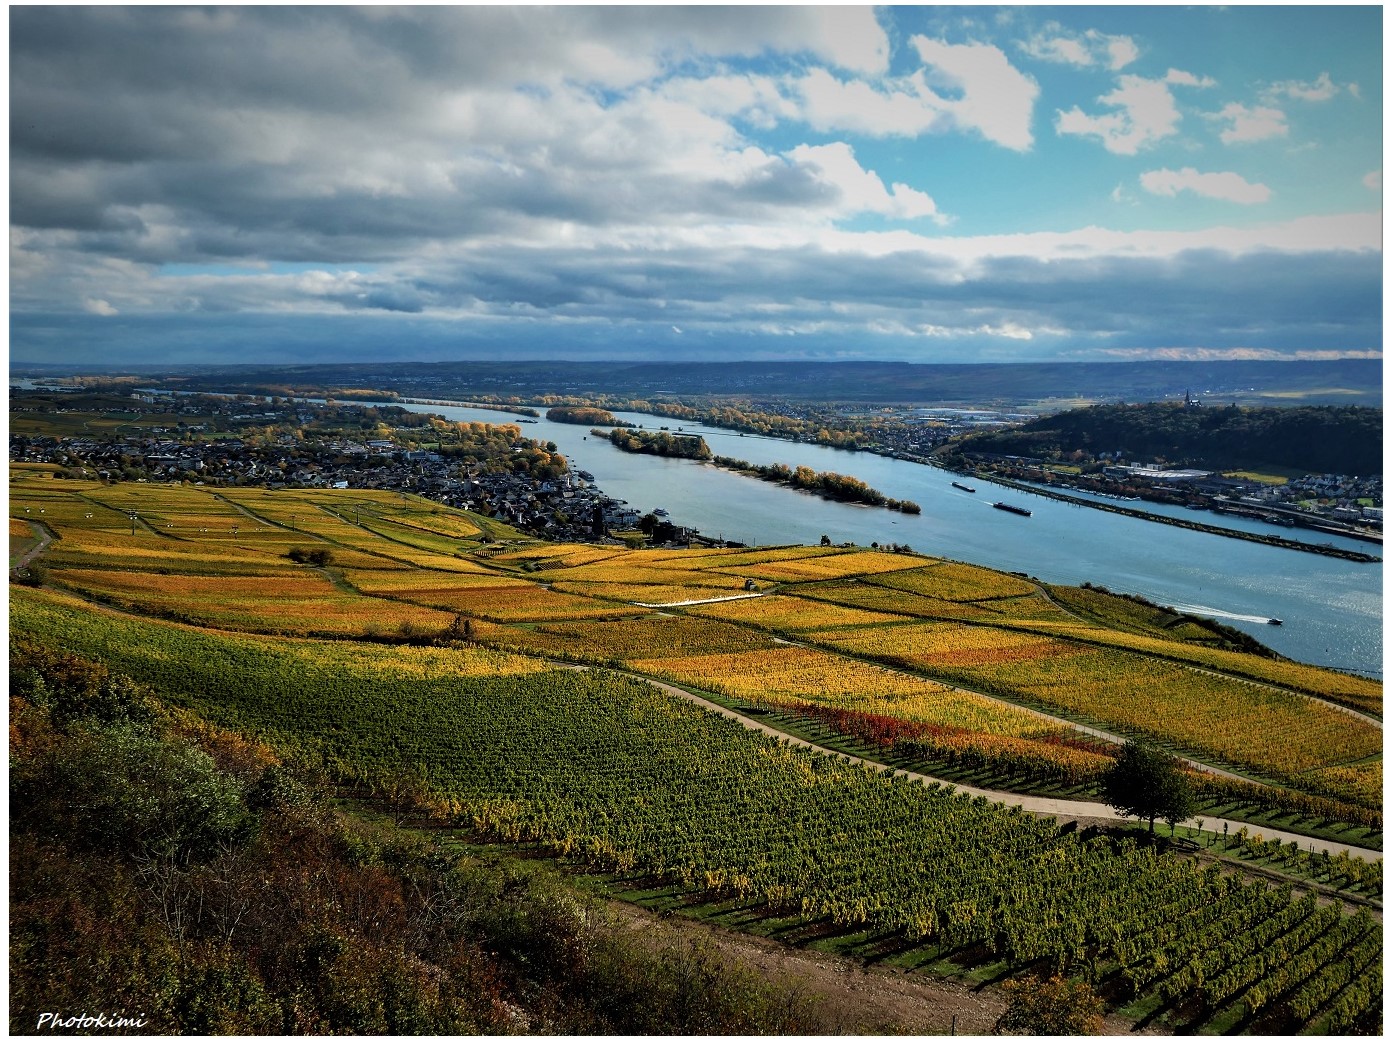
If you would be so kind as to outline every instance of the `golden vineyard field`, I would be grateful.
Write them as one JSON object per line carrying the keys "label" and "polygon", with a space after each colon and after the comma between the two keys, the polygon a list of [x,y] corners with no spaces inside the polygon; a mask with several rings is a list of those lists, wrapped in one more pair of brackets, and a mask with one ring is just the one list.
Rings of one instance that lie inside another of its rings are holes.
{"label": "golden vineyard field", "polygon": [[932,727],[935,737],[1052,748],[1074,733],[1067,718],[1112,732],[1149,734],[1191,759],[1230,765],[1247,775],[1378,809],[1379,725],[1324,703],[1329,698],[1379,718],[1380,686],[1351,676],[1217,646],[1188,626],[1165,638],[1139,610],[1093,592],[1057,598],[1028,578],[915,554],[809,546],[763,549],[629,550],[617,546],[539,544],[486,519],[403,494],[352,490],[306,491],[116,484],[58,479],[47,468],[11,468],[11,546],[32,545],[45,530],[53,539],[35,568],[49,594],[124,613],[237,632],[438,645],[478,642],[534,656],[615,666],[770,709],[826,709]]}

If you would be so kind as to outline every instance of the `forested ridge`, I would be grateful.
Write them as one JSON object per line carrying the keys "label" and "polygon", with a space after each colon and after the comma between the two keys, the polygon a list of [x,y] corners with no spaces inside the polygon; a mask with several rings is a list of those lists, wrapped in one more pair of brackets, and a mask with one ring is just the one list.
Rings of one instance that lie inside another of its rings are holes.
{"label": "forested ridge", "polygon": [[1120,452],[1125,460],[1148,462],[1162,461],[1216,470],[1273,466],[1322,473],[1369,475],[1381,472],[1382,410],[1364,407],[1301,407],[1285,408],[1191,407],[1178,403],[1091,406],[1037,419],[1017,428],[968,436],[956,444],[964,452],[1046,457],[1084,451],[1091,455]]}

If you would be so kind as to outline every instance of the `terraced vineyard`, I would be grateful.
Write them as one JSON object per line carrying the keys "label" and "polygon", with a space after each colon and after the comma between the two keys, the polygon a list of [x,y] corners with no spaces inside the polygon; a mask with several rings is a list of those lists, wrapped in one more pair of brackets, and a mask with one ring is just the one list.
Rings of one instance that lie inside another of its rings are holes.
{"label": "terraced vineyard", "polygon": [[[658,552],[535,544],[486,520],[398,494],[111,486],[12,469],[11,517],[44,525],[56,535],[30,588],[12,584],[11,632],[101,659],[214,721],[252,731],[343,778],[370,784],[407,778],[434,819],[493,839],[523,841],[645,884],[674,884],[828,931],[865,928],[919,961],[951,956],[1088,977],[1112,1005],[1213,1031],[1378,1030],[1381,929],[1368,912],[1346,912],[1133,844],[1060,831],[1054,823],[783,745],[670,697],[621,669],[832,724],[877,745],[1049,766],[1091,779],[1110,759],[1061,720],[1017,708],[1010,700],[1050,708],[1115,728],[1146,731],[1190,757],[1233,762],[1247,774],[1379,815],[1379,726],[1301,694],[1334,695],[1378,716],[1381,690],[1370,683],[1159,633],[1105,601],[1074,616],[1024,578],[925,557],[816,547]],[[754,597],[661,610],[637,603]]]}

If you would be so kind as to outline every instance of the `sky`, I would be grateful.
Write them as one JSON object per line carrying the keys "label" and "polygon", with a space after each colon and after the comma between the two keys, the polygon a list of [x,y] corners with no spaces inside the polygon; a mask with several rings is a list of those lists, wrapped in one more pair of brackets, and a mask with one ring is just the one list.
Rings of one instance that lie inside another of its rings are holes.
{"label": "sky", "polygon": [[223,7],[10,7],[10,363],[164,364],[499,359],[1079,361],[1381,357],[1382,24],[1379,6],[1319,7]]}

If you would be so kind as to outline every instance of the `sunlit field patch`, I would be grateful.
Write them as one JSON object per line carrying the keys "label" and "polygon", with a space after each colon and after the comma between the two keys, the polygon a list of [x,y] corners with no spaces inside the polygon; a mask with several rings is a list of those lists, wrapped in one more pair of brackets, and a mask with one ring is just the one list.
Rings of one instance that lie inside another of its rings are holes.
{"label": "sunlit field patch", "polygon": [[1351,761],[1379,752],[1380,730],[1318,701],[1134,653],[1016,631],[969,625],[919,624],[883,628],[845,629],[804,635],[813,641],[933,674],[938,678],[1072,712],[1127,731],[1139,731],[1166,738],[1194,752],[1277,776],[1290,776],[1303,770]]}
{"label": "sunlit field patch", "polygon": [[[363,680],[435,681],[458,677],[536,674],[553,670],[551,663],[484,648],[450,648],[375,644],[346,640],[287,639],[256,634],[206,630],[154,619],[129,617],[95,609],[65,593],[44,589],[17,589],[11,612],[12,630],[58,640],[58,645],[82,645],[82,651],[142,662],[144,670],[177,670],[194,655],[203,666],[245,666],[247,674],[290,677],[350,696],[352,682]],[[244,696],[255,697],[255,689],[245,689]]]}
{"label": "sunlit field patch", "polygon": [[30,493],[28,488],[14,487],[10,497],[10,515],[19,519],[43,522],[54,529],[71,529],[79,531],[129,530],[130,522],[128,516],[76,495],[37,495]]}
{"label": "sunlit field patch", "polygon": [[785,647],[718,654],[703,654],[632,660],[630,668],[698,688],[721,693],[768,706],[820,705],[888,715],[910,721],[961,727],[985,733],[1022,736],[1055,731],[1063,726],[977,695],[951,689],[927,680],[807,648]]}
{"label": "sunlit field patch", "polygon": [[473,572],[453,573],[413,568],[389,571],[345,569],[343,575],[353,586],[366,593],[408,596],[422,593],[445,592],[460,589],[535,589],[535,583],[486,571],[478,566]]}
{"label": "sunlit field patch", "polygon": [[37,477],[50,478],[56,473],[62,471],[62,466],[53,463],[33,462],[20,462],[10,461],[10,476],[11,480]]}
{"label": "sunlit field patch", "polygon": [[902,616],[859,609],[785,595],[767,595],[755,598],[689,607],[690,612],[699,615],[749,623],[782,631],[798,631],[882,623],[897,623],[907,621]]}
{"label": "sunlit field patch", "polygon": [[774,549],[751,549],[717,548],[677,550],[645,549],[632,553],[629,558],[631,562],[661,568],[694,570],[703,569],[725,569],[729,567],[811,557],[836,555],[846,550],[805,546],[794,546]]}
{"label": "sunlit field patch", "polygon": [[516,561],[529,561],[537,563],[553,563],[569,567],[607,560],[623,558],[629,555],[628,550],[598,546],[591,546],[576,544],[545,544],[503,553],[496,556],[497,561],[503,562]]}
{"label": "sunlit field patch", "polygon": [[1023,626],[1109,646],[1126,648],[1239,674],[1321,696],[1376,715],[1381,713],[1382,685],[1357,676],[1315,667],[1288,660],[1276,660],[1256,655],[1132,633],[1091,625],[1072,619],[1050,622],[1040,618],[1024,622]]}
{"label": "sunlit field patch", "polygon": [[587,564],[551,572],[551,578],[565,582],[582,582],[608,584],[653,585],[675,585],[684,584],[727,589],[744,587],[745,578],[732,575],[637,564],[623,557],[614,560]]}
{"label": "sunlit field patch", "polygon": [[552,590],[530,584],[525,587],[489,587],[440,589],[435,591],[407,593],[411,600],[498,622],[535,622],[549,620],[625,616],[644,611],[639,607],[607,602]]}
{"label": "sunlit field patch", "polygon": [[421,606],[362,596],[338,589],[329,580],[309,570],[288,576],[260,577],[168,575],[126,571],[65,569],[56,576],[61,582],[116,606],[158,616],[169,616],[192,623],[243,631],[301,634],[323,633],[344,634],[394,633],[405,627],[442,633],[453,622],[453,615]]}
{"label": "sunlit field patch", "polygon": [[721,653],[773,647],[773,640],[769,636],[740,627],[700,618],[645,615],[618,621],[539,625],[535,632],[550,637],[547,645],[572,656],[621,661],[643,658],[704,653]]}
{"label": "sunlit field patch", "polygon": [[844,577],[880,574],[898,570],[911,570],[922,565],[928,565],[928,561],[915,556],[876,552],[845,552],[835,555],[764,563],[748,566],[738,563],[723,568],[759,579],[790,582],[831,580]]}
{"label": "sunlit field patch", "polygon": [[995,613],[981,605],[950,601],[865,583],[846,583],[821,586],[811,585],[794,587],[794,595],[907,617],[987,621],[995,621]]}
{"label": "sunlit field patch", "polygon": [[693,585],[673,585],[618,583],[598,583],[574,581],[553,581],[553,588],[573,593],[658,606],[667,606],[723,599],[734,596],[750,594],[743,590],[743,581],[721,586]]}
{"label": "sunlit field patch", "polygon": [[1378,759],[1372,762],[1320,769],[1303,777],[1311,788],[1330,795],[1345,796],[1362,804],[1378,805],[1382,786],[1382,762]]}
{"label": "sunlit field patch", "polygon": [[129,534],[128,520],[125,530],[75,530],[70,526],[60,529],[62,539],[52,544],[45,555],[46,561],[55,567],[98,567],[192,573],[224,573],[251,574],[288,568],[294,565],[279,552],[262,545],[259,552],[251,545],[228,538],[198,542],[156,536],[141,528],[136,535]]}
{"label": "sunlit field patch", "polygon": [[955,601],[969,601],[1008,598],[1032,594],[1036,588],[1030,582],[995,571],[959,563],[941,562],[931,566],[913,569],[908,572],[870,578],[870,583],[896,588],[931,597]]}
{"label": "sunlit field patch", "polygon": [[1092,652],[1085,647],[1049,637],[1000,628],[948,623],[917,623],[878,627],[841,629],[812,635],[813,640],[864,655],[884,658],[911,666],[974,667],[1077,655]]}

